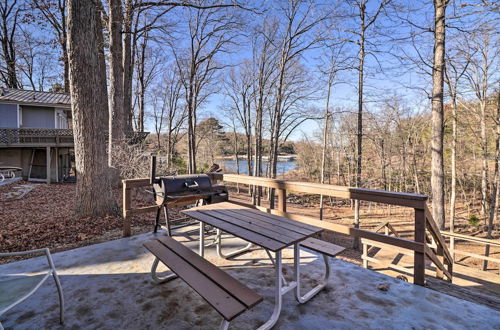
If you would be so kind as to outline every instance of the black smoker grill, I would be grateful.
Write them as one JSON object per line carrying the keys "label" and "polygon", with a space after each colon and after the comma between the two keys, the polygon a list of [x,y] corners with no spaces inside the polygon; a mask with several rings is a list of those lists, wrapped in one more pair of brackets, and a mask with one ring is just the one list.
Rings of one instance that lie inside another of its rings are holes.
{"label": "black smoker grill", "polygon": [[156,178],[156,156],[152,156],[151,159],[150,183],[153,187],[153,193],[158,208],[156,216],[154,231],[156,233],[161,226],[159,221],[161,210],[163,207],[165,215],[167,233],[171,237],[171,230],[168,207],[178,206],[183,206],[193,204],[203,205],[217,203],[227,201],[229,196],[226,187],[222,185],[213,185],[208,175],[204,174],[184,175],[160,177]]}

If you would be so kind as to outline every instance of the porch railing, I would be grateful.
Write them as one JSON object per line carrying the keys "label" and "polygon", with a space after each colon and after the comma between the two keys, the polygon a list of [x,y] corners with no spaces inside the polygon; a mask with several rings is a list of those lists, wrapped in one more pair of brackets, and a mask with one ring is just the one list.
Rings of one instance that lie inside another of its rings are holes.
{"label": "porch railing", "polygon": [[17,144],[73,144],[73,131],[70,129],[54,129],[32,128],[0,128],[0,144],[7,144],[5,145]]}
{"label": "porch railing", "polygon": [[[55,129],[33,128],[0,128],[0,145],[13,145],[32,144],[49,145],[74,144],[73,129]],[[127,136],[128,143],[135,144],[142,142],[148,134],[148,132],[129,132]]]}
{"label": "porch railing", "polygon": [[[214,182],[221,181],[276,189],[278,198],[277,208],[272,209],[250,204],[248,206],[270,213],[287,217],[291,219],[317,225],[331,231],[377,242],[394,247],[413,251],[414,267],[414,284],[425,285],[425,262],[428,257],[437,267],[436,277],[443,279],[444,275],[451,282],[453,271],[453,260],[442,236],[426,204],[428,197],[424,195],[338,186],[315,183],[299,182],[231,174],[209,173]],[[286,212],[286,194],[290,191],[328,196],[346,199],[355,199],[412,208],[414,209],[414,240],[391,236],[375,232],[319,220],[311,217]],[[124,220],[123,235],[128,237],[131,233],[131,215],[154,211],[158,208],[154,205],[137,208],[132,206],[131,192],[133,188],[149,186],[149,179],[140,179],[123,180],[123,214]]]}

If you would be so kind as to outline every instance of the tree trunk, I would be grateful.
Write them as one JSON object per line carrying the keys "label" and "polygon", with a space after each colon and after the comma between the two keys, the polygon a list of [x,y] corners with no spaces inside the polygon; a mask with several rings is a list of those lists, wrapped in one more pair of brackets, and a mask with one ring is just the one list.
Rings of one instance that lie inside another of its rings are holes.
{"label": "tree trunk", "polygon": [[[356,167],[355,187],[361,187],[362,163],[362,148],[363,126],[363,99],[364,77],[365,44],[365,32],[366,28],[365,23],[365,12],[366,8],[364,3],[360,7],[360,12],[361,24],[359,44],[360,48],[358,57],[359,61],[358,72],[358,102],[357,125],[357,144]],[[354,207],[354,227],[359,229],[360,223],[360,204],[359,200],[355,200]],[[355,237],[353,243],[353,249],[359,249],[359,238]]]}
{"label": "tree trunk", "polygon": [[[258,177],[262,176],[262,156],[263,152],[262,143],[262,134],[263,112],[263,94],[262,96],[264,86],[259,85],[259,96],[256,108],[255,136],[255,162],[253,170],[253,175]],[[260,205],[261,203],[262,187],[253,186],[258,188],[253,192],[253,205]],[[259,83],[262,79],[262,72],[259,72]]]}
{"label": "tree trunk", "polygon": [[113,148],[123,143],[126,139],[125,130],[127,119],[124,112],[123,101],[123,75],[122,56],[123,52],[122,41],[122,28],[123,16],[121,0],[110,0],[109,17],[109,28],[110,34],[109,38],[110,60],[109,101],[109,127],[108,150],[108,164],[111,169],[116,169],[110,171],[112,178],[112,184],[117,184],[119,179],[119,174],[115,167],[113,160]]}
{"label": "tree trunk", "polygon": [[122,61],[123,71],[123,109],[126,120],[126,131],[132,131],[132,120],[133,116],[132,107],[132,82],[133,78],[132,45],[132,34],[133,8],[132,0],[126,0],[125,9],[124,22],[123,27],[124,31],[123,46],[123,57]]}
{"label": "tree trunk", "polygon": [[100,15],[95,2],[87,1],[68,0],[68,45],[69,73],[73,115],[73,127],[75,143],[76,168],[78,175],[75,204],[77,217],[102,216],[113,214],[117,214],[118,208],[112,192],[106,153],[106,137],[108,114],[107,92],[102,30]]}
{"label": "tree trunk", "polygon": [[497,100],[496,119],[495,117],[496,125],[495,150],[495,154],[494,175],[493,183],[492,192],[490,200],[490,206],[488,222],[487,234],[487,238],[492,238],[493,224],[497,217],[498,207],[499,192],[500,176],[500,88],[497,92]]}
{"label": "tree trunk", "polygon": [[452,101],[452,130],[451,153],[451,184],[450,207],[450,220],[449,218],[450,226],[450,231],[454,233],[454,224],[456,213],[456,185],[457,181],[456,160],[457,134],[457,111],[456,94],[450,89]]}
{"label": "tree trunk", "polygon": [[435,24],[434,33],[434,56],[432,74],[433,87],[432,90],[432,118],[431,171],[432,209],[434,219],[440,228],[444,228],[445,220],[445,211],[444,206],[445,202],[444,187],[444,160],[443,151],[444,129],[443,87],[444,80],[443,73],[444,75],[445,36],[446,29],[445,25],[446,9],[448,2],[447,0],[434,0],[435,17],[434,20]]}
{"label": "tree trunk", "polygon": [[488,140],[486,130],[486,99],[480,101],[480,130],[481,146],[482,156],[481,179],[481,214],[484,216],[488,207],[488,144]]}
{"label": "tree trunk", "polygon": [[[324,182],[327,149],[329,125],[330,114],[329,109],[330,101],[330,97],[332,85],[332,79],[330,78],[328,82],[327,95],[325,113],[324,127],[323,136],[323,142],[322,153],[321,164],[320,179],[320,183],[323,184]],[[320,220],[324,220],[323,219],[324,196],[320,195]]]}
{"label": "tree trunk", "polygon": [[66,5],[67,6],[66,0],[59,1],[59,10],[61,17],[61,32],[62,40],[59,41],[61,45],[62,53],[62,58],[64,70],[63,72],[64,84],[64,90],[67,94],[70,91],[69,74],[68,45],[67,44],[68,32],[66,24],[67,24],[67,19],[66,15],[67,11]]}
{"label": "tree trunk", "polygon": [[16,8],[16,2],[12,3],[5,1],[1,8],[1,30],[3,57],[7,73],[5,79],[4,77],[6,87],[11,88],[20,88],[21,86],[17,77],[16,62],[16,55],[15,34],[18,26],[19,8]]}
{"label": "tree trunk", "polygon": [[139,110],[138,117],[138,128],[137,126],[138,131],[142,132],[144,131],[145,113],[145,93],[146,85],[145,76],[146,74],[145,69],[146,53],[148,37],[147,34],[144,35],[142,44],[140,44],[140,56],[138,64],[138,68],[139,92],[139,102],[138,106]]}

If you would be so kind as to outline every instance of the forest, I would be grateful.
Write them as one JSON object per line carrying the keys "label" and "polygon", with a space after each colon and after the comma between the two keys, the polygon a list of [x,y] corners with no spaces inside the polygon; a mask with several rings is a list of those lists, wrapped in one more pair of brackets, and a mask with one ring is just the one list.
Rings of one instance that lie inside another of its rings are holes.
{"label": "forest", "polygon": [[[491,236],[498,213],[500,170],[499,6],[496,2],[484,0],[463,1],[359,0],[337,1],[287,0],[265,1],[210,0],[177,1],[115,0],[82,2],[71,0],[3,0],[0,5],[1,82],[4,87],[71,93],[75,142],[76,167],[80,175],[77,185],[77,208],[81,216],[116,213],[116,203],[105,193],[121,177],[127,177],[124,159],[134,155],[142,159],[135,166],[145,163],[143,151],[155,151],[167,158],[167,171],[197,173],[221,155],[245,156],[254,176],[277,177],[278,154],[294,149],[301,174],[309,181],[422,194],[431,196],[433,216],[441,227],[452,225],[458,206],[467,208],[469,218],[478,217]],[[150,131],[147,144],[132,147],[125,144],[127,131]],[[270,161],[267,169],[261,166],[264,157]],[[359,217],[359,203],[355,202],[355,218]]]}

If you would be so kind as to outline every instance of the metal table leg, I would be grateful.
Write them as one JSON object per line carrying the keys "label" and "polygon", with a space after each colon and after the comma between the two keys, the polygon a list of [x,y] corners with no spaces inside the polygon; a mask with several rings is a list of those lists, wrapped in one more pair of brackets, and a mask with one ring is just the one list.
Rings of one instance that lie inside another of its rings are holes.
{"label": "metal table leg", "polygon": [[257,329],[260,330],[264,330],[271,329],[275,325],[278,320],[281,311],[282,305],[282,294],[283,296],[282,287],[282,251],[276,252],[275,265],[275,275],[276,279],[275,296],[275,306],[272,314],[269,320]]}
{"label": "metal table leg", "polygon": [[296,289],[295,294],[296,300],[300,303],[305,303],[313,297],[327,285],[328,279],[330,275],[330,268],[328,256],[322,254],[326,269],[325,270],[325,274],[323,280],[315,287],[303,295],[301,295],[300,288],[300,248],[299,244],[295,244],[294,249],[294,269],[296,285]]}
{"label": "metal table leg", "polygon": [[199,251],[199,255],[202,257],[204,257],[204,251],[205,245],[204,240],[205,236],[204,223],[200,221],[199,233],[200,239]]}
{"label": "metal table leg", "polygon": [[232,252],[227,254],[222,253],[221,248],[222,248],[221,235],[221,230],[217,228],[217,235],[216,242],[217,240],[216,251],[218,256],[222,258],[227,259],[245,252],[251,250],[249,249],[253,248],[253,243],[247,243],[249,244],[245,247]]}
{"label": "metal table leg", "polygon": [[[273,267],[277,267],[276,266],[274,259],[271,254],[269,250],[265,249],[266,252],[270,260],[273,265]],[[282,280],[284,285],[287,286],[288,283],[287,282],[283,274],[281,274]]]}
{"label": "metal table leg", "polygon": [[229,327],[230,322],[226,320],[223,320],[220,325],[219,330],[227,330]]}

